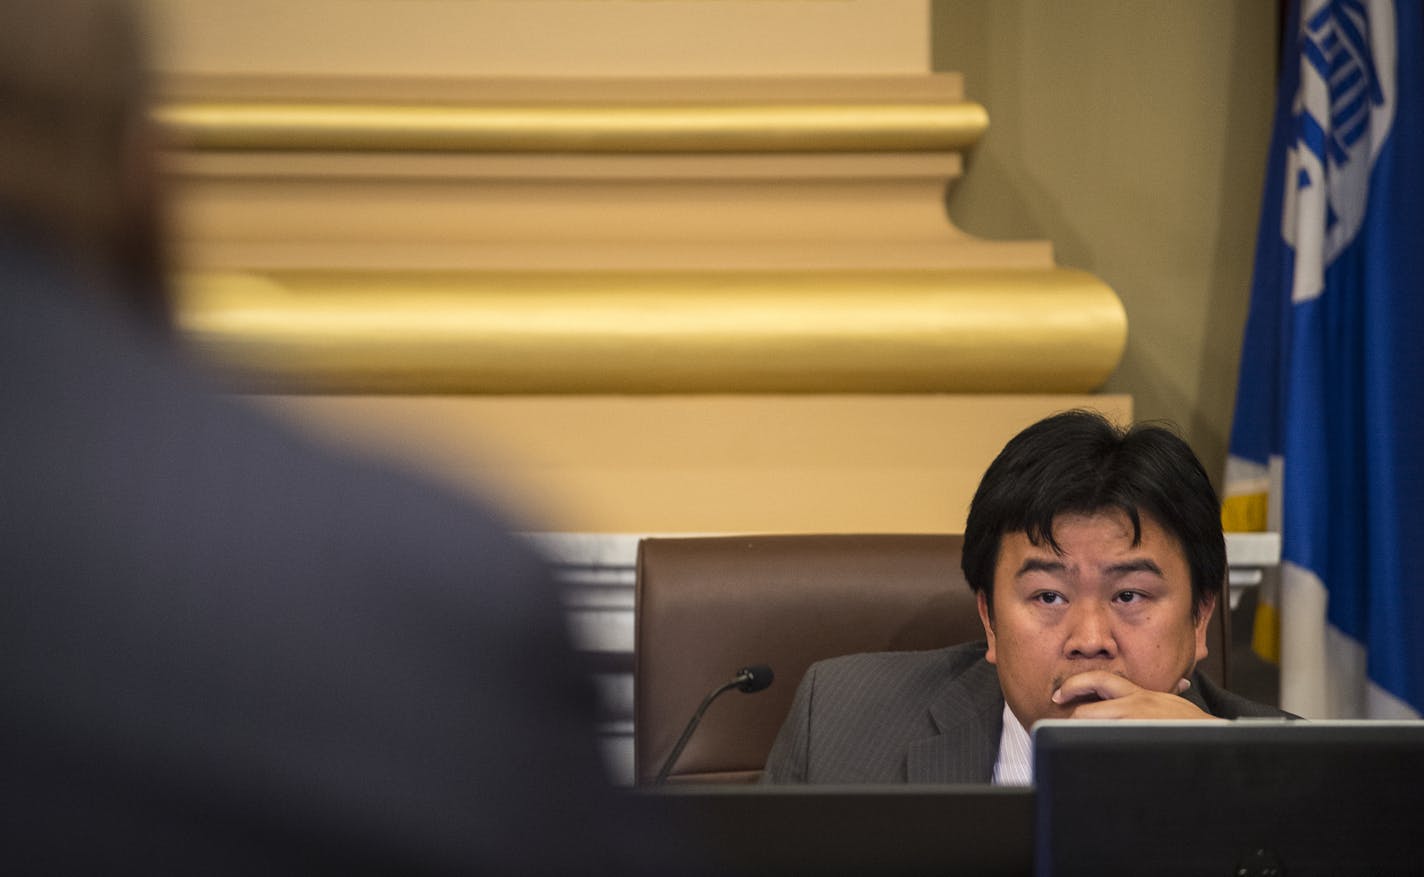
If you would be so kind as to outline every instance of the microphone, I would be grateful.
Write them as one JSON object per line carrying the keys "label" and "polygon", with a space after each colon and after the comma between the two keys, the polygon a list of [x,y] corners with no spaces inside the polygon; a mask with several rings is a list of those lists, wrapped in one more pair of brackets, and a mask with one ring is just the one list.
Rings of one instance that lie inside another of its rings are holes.
{"label": "microphone", "polygon": [[735,679],[737,689],[744,693],[756,693],[769,687],[774,679],[774,674],[770,666],[762,664],[740,668]]}
{"label": "microphone", "polygon": [[719,686],[707,695],[683,731],[669,755],[662,765],[654,781],[654,785],[661,785],[665,783],[671,771],[711,703],[724,692],[736,688],[744,693],[754,693],[764,690],[772,684],[775,675],[769,665],[759,664],[740,668],[732,680]]}

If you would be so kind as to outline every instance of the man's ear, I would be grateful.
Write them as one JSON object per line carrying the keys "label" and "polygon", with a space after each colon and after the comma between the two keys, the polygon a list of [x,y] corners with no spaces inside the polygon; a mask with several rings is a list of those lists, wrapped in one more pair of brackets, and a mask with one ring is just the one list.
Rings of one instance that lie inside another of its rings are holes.
{"label": "man's ear", "polygon": [[986,592],[981,590],[977,594],[977,605],[980,618],[985,631],[988,647],[985,658],[991,664],[996,664],[996,642]]}
{"label": "man's ear", "polygon": [[1195,661],[1200,662],[1208,656],[1209,650],[1206,637],[1209,623],[1217,603],[1217,595],[1211,594],[1198,611],[1198,616],[1195,622]]}

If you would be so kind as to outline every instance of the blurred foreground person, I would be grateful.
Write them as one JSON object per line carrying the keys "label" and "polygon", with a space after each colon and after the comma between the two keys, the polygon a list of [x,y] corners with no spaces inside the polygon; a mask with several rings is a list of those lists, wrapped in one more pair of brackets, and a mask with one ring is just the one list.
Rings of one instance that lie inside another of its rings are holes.
{"label": "blurred foreground person", "polygon": [[234,401],[208,395],[166,342],[163,243],[137,28],[126,3],[115,0],[5,0],[0,5],[0,639],[1,870],[11,873],[250,873],[384,871],[395,873],[633,873],[658,840],[623,818],[596,758],[590,686],[566,648],[556,595],[539,560],[508,537],[496,516],[392,471],[331,457]]}

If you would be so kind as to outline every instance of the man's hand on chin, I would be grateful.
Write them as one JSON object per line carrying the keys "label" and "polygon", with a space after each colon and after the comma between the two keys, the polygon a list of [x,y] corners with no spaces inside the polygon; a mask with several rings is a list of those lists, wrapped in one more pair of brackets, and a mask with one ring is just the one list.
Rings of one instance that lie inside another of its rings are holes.
{"label": "man's hand on chin", "polygon": [[1136,719],[1221,720],[1203,711],[1193,703],[1178,695],[1191,684],[1185,679],[1178,681],[1176,693],[1161,692],[1142,688],[1127,678],[1105,671],[1090,671],[1076,674],[1066,679],[1052,697],[1053,702],[1071,707],[1070,717],[1084,719]]}

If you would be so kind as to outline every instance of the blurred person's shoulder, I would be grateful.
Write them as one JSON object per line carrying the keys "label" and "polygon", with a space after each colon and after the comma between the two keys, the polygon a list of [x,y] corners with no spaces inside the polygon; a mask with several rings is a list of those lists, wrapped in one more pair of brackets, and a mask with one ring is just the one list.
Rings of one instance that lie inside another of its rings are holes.
{"label": "blurred person's shoulder", "polygon": [[[6,647],[8,801],[28,803],[16,855],[71,870],[157,851],[197,865],[218,849],[231,861],[390,863],[390,868],[556,872],[586,865],[616,872],[634,854],[637,831],[609,796],[594,744],[592,691],[567,643],[555,585],[539,557],[490,504],[389,464],[331,450],[242,399],[218,394],[182,353],[150,337],[61,263],[0,241],[0,494],[0,519],[10,610],[0,622]],[[65,830],[88,834],[88,850],[57,840]],[[82,798],[94,818],[68,817]],[[176,840],[163,832],[187,824]]]}
{"label": "blurred person's shoulder", "polygon": [[44,248],[0,239],[0,300],[7,315],[0,323],[0,400],[6,413],[0,439],[0,481],[9,500],[0,518],[11,533],[56,534],[68,548],[66,558],[45,539],[11,549],[34,553],[58,575],[83,581],[75,567],[91,555],[126,570],[126,585],[138,591],[168,580],[185,589],[241,587],[256,594],[269,587],[273,600],[392,601],[404,594],[407,609],[417,595],[469,624],[495,609],[505,622],[554,639],[558,602],[545,564],[504,513],[474,491],[458,490],[396,463],[342,450],[312,438],[265,405],[218,391],[216,382],[180,346],[152,332]]}

